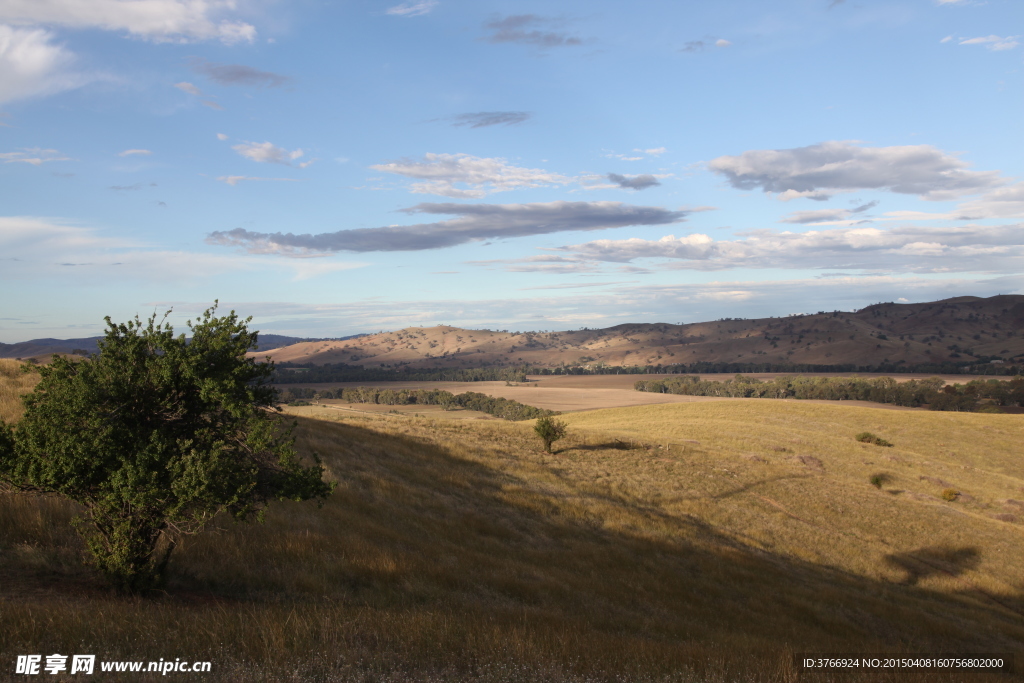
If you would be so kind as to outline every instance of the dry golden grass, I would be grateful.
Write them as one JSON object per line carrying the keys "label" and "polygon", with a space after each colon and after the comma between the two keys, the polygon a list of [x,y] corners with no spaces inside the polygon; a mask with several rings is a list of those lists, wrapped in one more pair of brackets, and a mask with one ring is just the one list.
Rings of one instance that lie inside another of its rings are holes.
{"label": "dry golden grass", "polygon": [[[1023,420],[1018,416],[916,411],[894,412],[877,409],[785,401],[776,403],[738,400],[600,411],[562,416],[579,437],[600,440],[602,433],[651,443],[647,466],[621,467],[612,474],[617,482],[632,481],[636,488],[661,497],[667,515],[696,515],[719,531],[753,546],[887,582],[910,582],[948,592],[972,593],[984,600],[1014,600],[1024,588],[1019,567],[1024,566],[1024,502]],[[890,449],[858,442],[854,436],[866,429],[895,444]],[[941,496],[950,485],[963,493],[953,505]],[[882,489],[871,487],[872,475],[884,474]]]}
{"label": "dry golden grass", "polygon": [[[319,406],[288,409],[301,420],[298,445],[302,453],[319,452],[339,489],[321,510],[309,503],[276,505],[262,527],[221,521],[218,528],[186,541],[172,561],[173,577],[165,595],[143,599],[116,597],[74,562],[82,549],[66,525],[74,507],[52,500],[0,497],[0,653],[96,653],[102,658],[213,660],[212,681],[472,680],[477,681],[796,681],[792,652],[1024,652],[1021,526],[989,516],[1024,483],[1019,456],[1022,424],[1017,416],[894,412],[837,406],[735,401],[638,407],[565,415],[572,434],[547,456],[528,423],[441,420],[394,415],[345,414]],[[903,672],[816,680],[959,681],[963,676]],[[939,501],[942,486],[918,476],[947,480],[974,500]],[[852,436],[868,429],[897,444],[891,450],[859,444]],[[880,470],[892,475],[880,492],[868,480]],[[1007,680],[980,674],[970,680]]]}
{"label": "dry golden grass", "polygon": [[10,423],[19,419],[23,412],[21,396],[31,391],[39,381],[39,374],[34,372],[24,373],[21,368],[25,365],[22,362],[8,359],[0,359],[0,420]]}

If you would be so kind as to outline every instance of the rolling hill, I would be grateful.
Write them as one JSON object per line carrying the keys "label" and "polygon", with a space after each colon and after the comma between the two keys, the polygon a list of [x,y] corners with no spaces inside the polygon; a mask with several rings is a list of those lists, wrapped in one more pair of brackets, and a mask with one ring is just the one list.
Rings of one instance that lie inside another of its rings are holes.
{"label": "rolling hill", "polygon": [[449,326],[413,327],[341,341],[302,342],[253,355],[267,356],[279,363],[308,364],[346,363],[351,365],[420,368],[460,368],[519,365],[546,367],[601,364],[613,366],[686,364],[700,362],[725,363],[757,363],[876,366],[885,363],[913,365],[992,360],[1024,360],[1024,295],[1003,295],[988,298],[960,297],[935,302],[914,304],[881,303],[853,312],[825,312],[781,318],[731,319],[688,324],[625,324],[608,328],[550,332],[520,332],[463,329]]}
{"label": "rolling hill", "polygon": [[[89,354],[98,352],[97,342],[104,337],[98,336],[85,338],[67,339],[44,338],[10,344],[0,343],[0,358],[16,358],[23,359],[34,358],[44,362],[53,354],[72,354],[84,352]],[[272,334],[259,334],[259,350],[265,351],[300,343],[315,343],[329,340],[303,338]],[[356,335],[330,340],[332,341],[345,341],[361,335]]]}

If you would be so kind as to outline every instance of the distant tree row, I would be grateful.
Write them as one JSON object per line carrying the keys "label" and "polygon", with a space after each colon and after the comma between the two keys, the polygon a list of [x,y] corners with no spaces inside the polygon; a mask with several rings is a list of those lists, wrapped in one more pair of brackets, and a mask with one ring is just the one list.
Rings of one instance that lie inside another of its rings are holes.
{"label": "distant tree row", "polygon": [[475,392],[467,392],[457,395],[447,391],[434,389],[410,390],[397,390],[368,387],[343,388],[334,391],[295,387],[280,392],[280,399],[284,402],[291,402],[300,399],[339,399],[347,402],[388,405],[438,405],[447,410],[459,408],[484,412],[506,420],[517,421],[557,415],[557,412],[526,405],[510,399],[489,396]]}
{"label": "distant tree row", "polygon": [[525,368],[506,367],[455,369],[374,368],[338,363],[315,366],[310,364],[299,366],[277,366],[273,381],[278,384],[338,382],[415,381],[454,381],[463,382],[486,381],[501,381],[526,382]]}
{"label": "distant tree row", "polygon": [[273,381],[278,384],[342,382],[415,381],[499,381],[526,382],[526,376],[681,374],[788,373],[893,373],[995,375],[1024,375],[1024,369],[1021,365],[984,363],[958,364],[952,363],[908,365],[904,363],[872,365],[840,364],[732,363],[697,362],[686,364],[612,366],[601,363],[581,365],[564,365],[549,367],[523,365],[500,367],[444,369],[374,368],[339,363],[316,366],[309,364],[298,366],[277,366]]}
{"label": "distant tree row", "polygon": [[720,374],[749,373],[847,373],[851,372],[872,373],[956,374],[993,375],[1024,375],[1024,366],[1011,364],[993,364],[986,361],[982,363],[960,363],[924,364],[886,363],[875,365],[837,364],[825,365],[821,364],[759,363],[737,363],[699,362],[684,364],[613,366],[599,364],[552,367],[522,367],[526,375],[593,375],[626,374]]}
{"label": "distant tree row", "polygon": [[701,396],[758,398],[782,398],[832,400],[859,400],[915,407],[926,405],[933,410],[960,411],[973,411],[978,409],[980,400],[987,399],[998,406],[1024,406],[1024,377],[1017,377],[1009,381],[989,380],[975,380],[967,383],[943,386],[944,381],[937,377],[899,382],[890,377],[868,379],[852,377],[815,377],[787,376],[765,381],[739,375],[732,379],[721,381],[702,380],[699,376],[672,377],[656,380],[639,380],[633,385],[636,391]]}

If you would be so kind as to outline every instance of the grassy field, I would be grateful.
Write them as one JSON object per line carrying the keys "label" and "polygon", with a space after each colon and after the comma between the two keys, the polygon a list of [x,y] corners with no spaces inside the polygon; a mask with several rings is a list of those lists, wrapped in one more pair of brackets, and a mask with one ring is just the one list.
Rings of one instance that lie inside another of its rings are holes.
{"label": "grassy field", "polygon": [[23,412],[21,397],[24,393],[30,392],[39,380],[39,373],[24,373],[21,369],[24,364],[18,361],[6,359],[0,359],[0,420],[10,423],[18,419]]}
{"label": "grassy field", "polygon": [[[836,676],[798,674],[790,658],[795,652],[1013,652],[1024,664],[1024,526],[1024,466],[1020,454],[1024,423],[1019,416],[894,411],[777,401],[720,401],[632,407],[564,415],[571,434],[546,455],[528,423],[355,413],[314,406],[287,409],[300,422],[298,447],[304,453],[318,452],[339,488],[326,505],[288,503],[271,508],[264,526],[224,522],[179,546],[165,593],[140,599],[116,596],[81,561],[82,546],[68,526],[74,506],[57,500],[0,495],[0,679],[12,672],[15,653],[94,653],[104,660],[211,660],[210,681],[914,681],[1009,680],[1002,675],[907,673]],[[853,435],[868,430],[894,443],[891,449],[857,442]],[[960,493],[952,502],[940,497],[949,487]]]}

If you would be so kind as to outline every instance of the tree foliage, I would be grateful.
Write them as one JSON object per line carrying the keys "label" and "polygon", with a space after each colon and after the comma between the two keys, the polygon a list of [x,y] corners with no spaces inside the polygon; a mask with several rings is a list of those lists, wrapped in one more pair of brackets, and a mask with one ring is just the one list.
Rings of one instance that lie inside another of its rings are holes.
{"label": "tree foliage", "polygon": [[565,436],[567,429],[567,425],[563,422],[551,417],[542,417],[537,420],[534,429],[538,436],[543,440],[546,452],[552,453],[552,444]]}
{"label": "tree foliage", "polygon": [[737,374],[732,380],[704,380],[697,376],[678,376],[655,380],[638,380],[633,384],[636,391],[704,396],[735,397],[816,399],[821,400],[860,400],[914,407],[926,405],[932,410],[951,411],[973,411],[979,409],[979,399],[986,399],[999,406],[1024,406],[1024,377],[1018,377],[1005,381],[991,379],[970,381],[965,384],[944,385],[944,380],[938,377],[915,379],[899,382],[891,377],[866,378],[850,377],[820,377],[784,376],[769,380],[761,380]]}
{"label": "tree foliage", "polygon": [[[10,427],[0,420],[0,464],[13,458],[14,448],[13,436]],[[4,483],[0,478],[0,486]]]}
{"label": "tree foliage", "polygon": [[396,390],[376,387],[348,387],[335,390],[303,387],[294,387],[283,391],[280,398],[286,402],[293,402],[297,399],[338,399],[353,403],[363,403],[387,405],[440,405],[446,410],[453,410],[460,407],[465,409],[484,412],[506,420],[515,421],[531,419],[558,414],[554,411],[533,407],[510,399],[489,396],[476,392],[465,392],[457,395],[447,391],[436,389],[409,390],[405,389]]}
{"label": "tree foliage", "polygon": [[26,414],[14,429],[14,448],[5,455],[0,432],[0,478],[21,490],[62,495],[79,503],[85,511],[75,522],[99,568],[125,589],[134,591],[158,584],[170,553],[181,535],[197,533],[217,514],[225,511],[238,520],[261,519],[264,506],[273,500],[325,498],[334,486],[323,481],[321,465],[304,466],[297,458],[290,429],[274,415],[275,391],[268,382],[273,367],[244,356],[258,339],[235,314],[215,318],[216,305],[189,325],[192,339],[175,335],[165,318],[116,324],[106,317],[108,328],[96,355],[85,361],[57,357],[40,371],[43,377],[33,393],[25,397]]}

